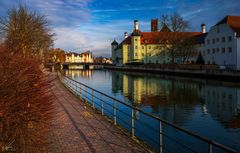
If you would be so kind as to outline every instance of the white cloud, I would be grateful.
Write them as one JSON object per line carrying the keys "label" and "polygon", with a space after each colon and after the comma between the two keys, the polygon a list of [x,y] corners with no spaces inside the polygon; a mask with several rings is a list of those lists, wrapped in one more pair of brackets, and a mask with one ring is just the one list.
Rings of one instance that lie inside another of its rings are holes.
{"label": "white cloud", "polygon": [[[117,20],[119,21],[114,21],[103,24],[86,23],[81,25],[79,25],[74,28],[55,28],[55,32],[57,35],[57,39],[55,42],[55,47],[59,47],[65,49],[66,51],[70,50],[73,51],[80,52],[88,50],[92,51],[95,56],[111,56],[111,42],[112,42],[114,38],[118,41],[122,41],[124,36],[124,32],[126,31],[131,34],[133,27],[133,21],[127,20]],[[150,24],[145,22],[140,22],[139,25],[141,29],[145,29],[148,25],[150,28]]]}

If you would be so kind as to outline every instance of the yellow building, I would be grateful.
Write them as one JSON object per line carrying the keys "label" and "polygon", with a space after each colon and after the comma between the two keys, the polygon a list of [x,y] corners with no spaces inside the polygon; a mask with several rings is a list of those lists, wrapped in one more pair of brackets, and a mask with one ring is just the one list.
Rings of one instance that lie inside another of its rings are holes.
{"label": "yellow building", "polygon": [[151,25],[152,32],[143,32],[139,29],[137,20],[135,20],[134,23],[134,29],[130,36],[129,37],[125,31],[125,37],[123,41],[119,44],[114,40],[111,45],[112,47],[112,58],[113,64],[118,65],[122,65],[128,63],[156,63],[154,64],[163,63],[167,63],[171,62],[171,59],[166,49],[167,48],[173,43],[179,41],[183,38],[187,36],[188,37],[192,37],[197,36],[203,34],[200,32],[171,32],[167,26],[163,26],[161,30],[159,32],[158,29],[158,20],[152,20]]}

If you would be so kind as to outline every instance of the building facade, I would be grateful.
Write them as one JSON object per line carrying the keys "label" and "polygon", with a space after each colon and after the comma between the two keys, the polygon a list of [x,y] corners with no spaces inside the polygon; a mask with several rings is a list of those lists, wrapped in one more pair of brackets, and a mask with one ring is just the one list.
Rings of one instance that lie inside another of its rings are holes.
{"label": "building facade", "polygon": [[66,53],[65,56],[65,62],[70,63],[81,63],[82,61],[82,59],[81,54],[76,53],[72,52],[68,53]]}
{"label": "building facade", "polygon": [[201,48],[201,53],[204,59],[206,64],[216,64],[223,68],[236,69],[240,70],[240,16],[227,16],[215,25],[211,27],[204,40],[204,43]]}
{"label": "building facade", "polygon": [[[203,32],[171,32],[168,28],[168,27],[163,26],[161,30],[159,32],[158,29],[158,22],[156,19],[151,21],[151,32],[143,32],[139,29],[137,20],[134,21],[134,29],[130,36],[129,37],[125,31],[124,40],[119,44],[114,40],[111,45],[112,47],[112,58],[113,64],[117,65],[121,65],[129,63],[145,63],[143,64],[150,63],[159,64],[168,63],[172,62],[172,60],[169,56],[167,49],[174,43],[172,42],[178,42],[188,37],[192,37],[203,34],[201,33]],[[177,63],[181,63],[181,60],[179,58],[175,58]]]}
{"label": "building facade", "polygon": [[65,62],[70,63],[92,63],[94,62],[94,58],[93,57],[92,52],[88,51],[87,52],[79,53],[81,54],[73,52],[72,52],[65,54]]}
{"label": "building facade", "polygon": [[151,21],[151,32],[143,32],[139,30],[138,23],[137,19],[134,22],[134,29],[130,36],[125,35],[124,40],[119,44],[114,40],[112,43],[112,56],[113,64],[117,65],[121,65],[134,62],[139,63],[148,63],[161,64],[173,62],[170,54],[169,53],[168,47],[170,47],[182,40],[188,37],[193,38],[194,42],[194,47],[193,51],[190,56],[183,60],[184,56],[176,57],[174,63],[183,63],[196,62],[197,58],[199,54],[203,57],[205,64],[215,64],[220,66],[220,68],[224,68],[235,69],[240,70],[240,16],[227,16],[215,25],[211,27],[209,32],[206,32],[206,25],[204,24],[201,25],[201,32],[172,32],[165,24],[159,32],[158,29],[158,22],[156,19]]}

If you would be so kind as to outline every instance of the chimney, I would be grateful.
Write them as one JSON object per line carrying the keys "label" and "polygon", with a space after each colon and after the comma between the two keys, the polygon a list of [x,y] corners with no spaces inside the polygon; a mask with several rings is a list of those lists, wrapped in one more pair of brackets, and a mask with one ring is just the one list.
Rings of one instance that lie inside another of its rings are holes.
{"label": "chimney", "polygon": [[138,20],[134,20],[134,30],[138,30]]}
{"label": "chimney", "polygon": [[158,19],[152,19],[151,22],[151,32],[157,32],[158,30]]}
{"label": "chimney", "polygon": [[124,38],[126,39],[128,37],[128,33],[126,32],[124,32]]}
{"label": "chimney", "polygon": [[205,24],[201,24],[201,31],[202,33],[206,33],[206,25]]}

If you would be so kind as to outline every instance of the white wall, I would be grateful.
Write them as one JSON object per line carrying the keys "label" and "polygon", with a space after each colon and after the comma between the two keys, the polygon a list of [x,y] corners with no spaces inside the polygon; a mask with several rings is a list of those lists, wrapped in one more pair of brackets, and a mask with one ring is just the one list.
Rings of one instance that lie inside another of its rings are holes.
{"label": "white wall", "polygon": [[[236,43],[237,51],[237,69],[240,70],[240,37],[236,38],[237,40],[237,45]],[[239,103],[239,105],[240,105],[240,104]]]}
{"label": "white wall", "polygon": [[[211,27],[211,28],[206,38],[205,39],[205,45],[202,54],[206,64],[208,64],[209,61],[211,65],[214,62],[219,65],[226,65],[224,66],[230,65],[235,67],[236,68],[237,61],[236,58],[237,52],[236,43],[235,32],[226,24],[221,24],[223,25],[215,26]],[[232,48],[232,52],[230,54],[229,50],[229,46],[230,47]],[[230,35],[232,38],[232,40],[230,41],[228,40]],[[222,38],[224,37],[225,38],[225,42],[222,42]],[[225,48],[225,53],[222,52],[222,48]],[[215,53],[213,53],[213,49],[215,49]],[[217,43],[217,39],[218,37],[219,41]],[[215,43],[213,43],[213,38],[215,41]],[[208,53],[208,50],[210,50],[210,53]],[[210,42],[208,45],[208,41]],[[218,48],[219,50],[219,51],[217,50]]]}

